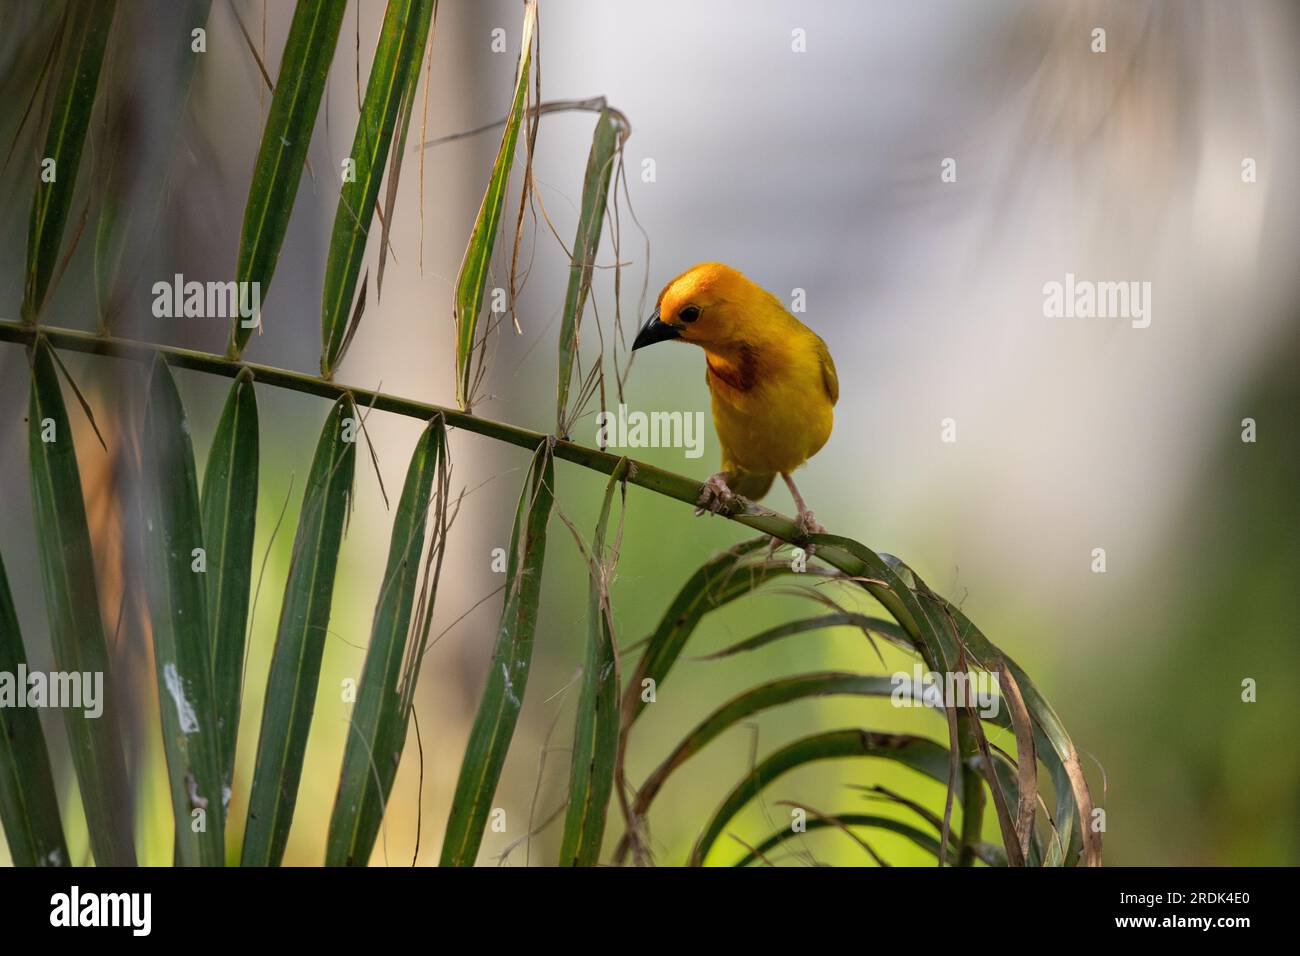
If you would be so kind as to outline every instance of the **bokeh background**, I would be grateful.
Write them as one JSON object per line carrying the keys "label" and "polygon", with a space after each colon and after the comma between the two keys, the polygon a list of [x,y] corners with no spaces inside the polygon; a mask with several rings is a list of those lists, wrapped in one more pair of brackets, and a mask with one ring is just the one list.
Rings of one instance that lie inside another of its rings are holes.
{"label": "bokeh background", "polygon": [[[739,2],[542,0],[540,26],[542,99],[605,97],[630,119],[626,192],[620,190],[621,319],[628,338],[663,283],[698,260],[725,260],[786,301],[804,289],[807,323],[829,343],[842,383],[834,437],[798,479],[823,524],[904,559],[1034,675],[1082,751],[1097,802],[1105,807],[1108,864],[1294,864],[1300,857],[1300,601],[1300,380],[1296,157],[1300,152],[1300,10],[1291,2]],[[110,58],[115,126],[93,132],[81,188],[96,190],[95,162],[120,149],[165,196],[120,322],[121,334],[222,352],[224,324],[151,318],[149,286],[159,278],[231,279],[249,178],[269,97],[226,0],[214,3],[183,126],[173,141],[154,127],[175,92],[156,75],[175,30],[164,4],[124,0]],[[421,151],[415,144],[504,117],[519,53],[520,3],[441,0],[437,14],[426,112],[411,128],[386,278],[337,379],[431,402],[454,403],[451,289],[497,146],[495,130]],[[423,759],[410,740],[373,863],[435,862],[466,736],[484,680],[500,604],[490,551],[506,546],[527,453],[453,432],[454,485],[469,490],[452,536],[417,706]],[[509,830],[486,835],[480,863],[551,863],[557,854],[558,823],[517,844],[563,800],[585,627],[585,566],[557,517],[547,557],[542,615],[525,708],[497,797]],[[546,431],[553,429],[555,350],[568,258],[541,214],[571,243],[594,115],[575,111],[542,118],[534,163],[539,205],[524,228],[528,277],[516,305],[520,325],[496,339],[480,414]],[[348,12],[299,197],[250,360],[315,371],[320,294],[340,160],[347,152],[384,5],[363,0]],[[86,435],[77,437],[87,498],[98,533],[101,600],[132,695],[130,731],[143,859],[170,862],[170,822],[132,533],[129,472]],[[349,717],[340,682],[359,675],[391,526],[374,473],[362,456],[288,862],[319,865]],[[263,388],[258,555],[269,554],[254,615],[232,816],[242,816],[297,505],[326,402]],[[852,726],[946,734],[935,716],[836,698],[781,708],[716,742],[671,780],[650,818],[658,861],[681,863],[704,820],[757,755],[813,730]],[[745,530],[633,488],[612,597],[622,643],[644,637],[690,571]],[[636,782],[717,702],[768,677],[814,669],[880,669],[860,635],[827,632],[737,660],[683,664],[635,735],[629,775]],[[15,145],[0,182],[0,318],[17,319],[37,137],[17,130],[53,17],[43,3],[18,0],[0,10],[0,146]],[[33,667],[52,667],[35,551],[23,425],[28,377],[21,347],[0,348],[0,539]],[[788,821],[785,798],[829,812],[864,809],[853,784],[885,784],[941,808],[942,788],[872,762],[838,762],[782,779],[736,825],[748,843]],[[638,355],[625,390],[633,408],[708,411],[701,354],[663,345]],[[1043,283],[1078,278],[1152,283],[1152,323],[1043,317]],[[131,365],[69,355],[68,366],[105,416],[111,439],[129,445],[144,375]],[[694,647],[701,654],[809,609],[795,597],[760,594],[706,619]],[[93,330],[96,306],[89,254],[78,249],[48,311],[52,324]],[[419,423],[377,413],[367,421],[387,489],[399,488]],[[227,383],[179,373],[201,466]],[[234,2],[274,77],[291,3]],[[603,480],[561,464],[556,486],[563,514],[589,533]],[[84,825],[57,715],[47,715],[71,844],[85,848]],[[844,835],[828,831],[788,845],[791,864],[862,862]],[[584,353],[596,359],[595,314],[609,336],[615,320],[614,269],[598,269]],[[643,452],[647,461],[704,479],[718,462],[711,429],[702,460],[670,448]],[[878,834],[872,842],[892,862],[924,862],[903,842]],[[500,241],[491,285],[506,285],[509,241]],[[595,443],[593,416],[574,427],[575,440]],[[522,171],[522,146],[506,208],[512,218]],[[1094,28],[1106,29],[1106,53],[1090,51]],[[1242,442],[1242,419],[1256,420],[1257,442]],[[1107,572],[1093,572],[1093,548],[1106,549]],[[956,182],[940,180],[944,159],[956,160]],[[1257,682],[1258,700],[1242,702],[1244,679]],[[1242,182],[1243,159],[1255,160],[1257,181]],[[600,265],[617,260],[608,228]],[[766,503],[790,511],[784,488]]]}

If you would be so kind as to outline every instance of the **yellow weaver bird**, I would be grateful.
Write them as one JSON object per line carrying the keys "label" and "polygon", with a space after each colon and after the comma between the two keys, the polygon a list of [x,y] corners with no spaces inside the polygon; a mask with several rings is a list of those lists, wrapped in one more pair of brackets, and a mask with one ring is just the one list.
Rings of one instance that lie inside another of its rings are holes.
{"label": "yellow weaver bird", "polygon": [[700,263],[669,282],[660,293],[655,310],[633,341],[633,351],[658,342],[676,340],[701,346],[706,356],[706,381],[712,397],[712,414],[722,453],[721,471],[706,481],[697,512],[725,510],[737,495],[756,501],[768,492],[776,474],[780,474],[789,488],[797,508],[796,527],[805,535],[824,531],[806,505],[791,476],[793,471],[819,451],[830,436],[839,387],[834,364],[824,341],[790,314],[777,298],[734,269],[722,263]]}

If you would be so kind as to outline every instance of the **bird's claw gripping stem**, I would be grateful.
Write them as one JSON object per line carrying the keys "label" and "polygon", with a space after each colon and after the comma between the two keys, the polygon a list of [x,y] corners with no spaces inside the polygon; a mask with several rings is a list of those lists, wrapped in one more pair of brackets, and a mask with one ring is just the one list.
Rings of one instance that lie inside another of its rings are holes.
{"label": "bird's claw gripping stem", "polygon": [[719,473],[710,477],[704,484],[698,500],[695,512],[697,516],[707,513],[719,514],[728,510],[739,497],[731,491],[726,482],[725,473]]}
{"label": "bird's claw gripping stem", "polygon": [[796,530],[806,541],[802,546],[808,557],[812,557],[816,551],[815,545],[806,539],[814,535],[826,533],[826,528],[815,520],[813,512],[809,510],[803,510],[798,512],[794,523]]}
{"label": "bird's claw gripping stem", "polygon": [[815,520],[814,513],[810,510],[802,510],[797,515],[794,524],[797,531],[806,538],[816,534],[825,534],[827,529]]}

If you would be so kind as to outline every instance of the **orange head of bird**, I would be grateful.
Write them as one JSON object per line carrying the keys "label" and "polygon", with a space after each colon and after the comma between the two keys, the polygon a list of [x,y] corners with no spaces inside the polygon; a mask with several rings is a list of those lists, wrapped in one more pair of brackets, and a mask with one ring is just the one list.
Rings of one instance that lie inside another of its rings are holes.
{"label": "orange head of bird", "polygon": [[722,263],[708,262],[695,265],[668,283],[660,293],[655,310],[633,340],[633,351],[658,342],[678,340],[698,345],[709,351],[723,351],[742,332],[737,323],[752,308],[756,297],[771,297],[738,271]]}

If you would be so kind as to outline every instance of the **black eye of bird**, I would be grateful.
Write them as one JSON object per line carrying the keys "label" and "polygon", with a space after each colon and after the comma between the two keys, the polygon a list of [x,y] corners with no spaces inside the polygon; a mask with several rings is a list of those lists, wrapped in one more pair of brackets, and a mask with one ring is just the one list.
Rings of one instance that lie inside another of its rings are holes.
{"label": "black eye of bird", "polygon": [[699,318],[700,312],[700,308],[696,306],[688,306],[679,311],[679,318],[686,323],[693,323]]}

